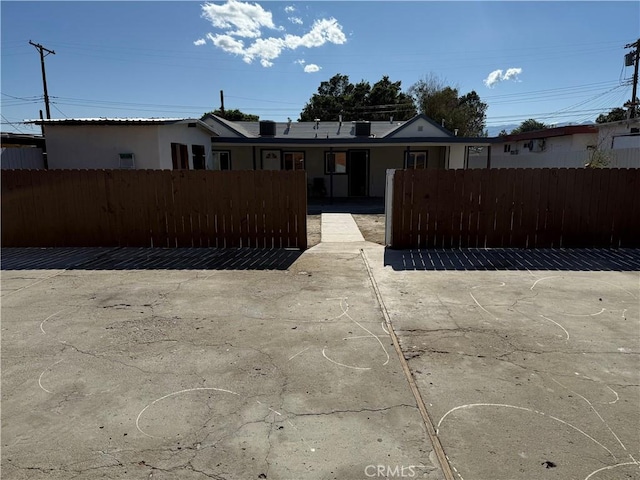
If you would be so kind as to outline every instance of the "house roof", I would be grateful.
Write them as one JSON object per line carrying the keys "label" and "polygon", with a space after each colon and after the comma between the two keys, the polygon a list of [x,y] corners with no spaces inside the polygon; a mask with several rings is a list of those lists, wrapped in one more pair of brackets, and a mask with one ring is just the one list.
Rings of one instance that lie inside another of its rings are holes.
{"label": "house roof", "polygon": [[20,134],[8,132],[3,132],[0,134],[1,138],[1,143],[3,147],[8,146],[33,146],[40,147],[44,146],[45,141],[43,136],[39,135],[25,134]]}
{"label": "house roof", "polygon": [[198,127],[213,135],[218,135],[212,128],[212,127],[198,119],[192,118],[116,118],[103,117],[99,118],[76,118],[54,119],[46,119],[26,120],[25,123],[30,123],[49,126],[60,125],[70,126],[83,125],[115,125],[119,126],[134,125],[138,126],[143,125],[163,125],[186,124],[193,124]]}
{"label": "house roof", "polygon": [[408,127],[415,122],[421,119],[426,121],[448,136],[454,136],[454,134],[437,123],[427,116],[423,114],[420,114],[415,116],[409,120],[405,122],[400,123],[396,128],[386,134],[389,136],[395,134],[404,129]]}
{"label": "house roof", "polygon": [[[269,138],[284,139],[347,139],[360,138],[355,136],[355,122],[349,121],[320,121],[318,122],[275,122],[276,132],[275,136]],[[370,123],[371,127],[371,138],[380,138],[385,136],[400,124],[387,121],[374,121]],[[249,134],[248,138],[260,138],[260,122],[234,122]]]}
{"label": "house roof", "polygon": [[[486,138],[468,138],[456,137],[450,132],[423,114],[418,115],[407,121],[373,121],[367,122],[370,126],[370,136],[356,136],[356,121],[342,121],[272,122],[275,128],[275,134],[271,136],[260,136],[260,127],[262,122],[258,121],[249,122],[245,121],[234,122],[226,120],[209,113],[204,119],[210,119],[236,134],[232,136],[222,134],[212,140],[218,143],[241,144],[251,143],[256,144],[324,145],[335,144],[353,145],[358,144],[404,144],[415,143],[426,144],[441,143],[445,144],[454,143],[475,143],[488,144],[493,142]],[[397,134],[419,120],[429,122],[436,130],[428,136],[419,136],[413,135],[400,138]]]}
{"label": "house roof", "polygon": [[511,142],[525,140],[529,140],[571,135],[580,134],[598,134],[598,127],[591,125],[573,125],[571,126],[567,126],[545,129],[522,133],[497,137],[501,143]]}
{"label": "house roof", "polygon": [[500,142],[499,138],[477,137],[396,137],[384,138],[356,137],[338,138],[334,137],[324,138],[320,137],[316,138],[310,138],[306,139],[296,138],[270,137],[212,137],[212,143],[220,145],[233,144],[273,146],[278,145],[305,146],[340,146],[361,147],[365,148],[373,145],[382,146],[388,145],[419,146],[460,144],[481,146]]}

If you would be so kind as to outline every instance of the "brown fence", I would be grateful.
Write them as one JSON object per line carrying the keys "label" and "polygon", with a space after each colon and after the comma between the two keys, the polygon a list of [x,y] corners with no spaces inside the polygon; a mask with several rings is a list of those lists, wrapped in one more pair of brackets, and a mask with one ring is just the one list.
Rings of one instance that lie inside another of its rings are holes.
{"label": "brown fence", "polygon": [[304,171],[223,171],[115,170],[3,170],[2,175],[2,247],[116,246],[157,247],[203,247],[306,248],[306,177]]}
{"label": "brown fence", "polygon": [[640,247],[640,169],[495,169],[491,170],[395,170],[393,188],[391,247],[396,248],[501,248]]}

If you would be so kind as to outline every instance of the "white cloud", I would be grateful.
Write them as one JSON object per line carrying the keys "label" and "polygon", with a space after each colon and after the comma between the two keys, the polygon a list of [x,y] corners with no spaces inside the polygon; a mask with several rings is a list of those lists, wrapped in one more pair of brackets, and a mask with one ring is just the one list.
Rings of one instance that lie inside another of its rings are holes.
{"label": "white cloud", "polygon": [[296,60],[294,63],[301,65],[303,65],[307,62],[303,59],[298,59],[300,60]]}
{"label": "white cloud", "polygon": [[496,84],[502,81],[513,80],[518,81],[518,75],[522,72],[522,68],[510,68],[503,72],[503,70],[499,69],[492,71],[483,82],[488,88],[492,88]]}
{"label": "white cloud", "polygon": [[222,49],[223,51],[237,55],[244,55],[244,45],[243,41],[234,38],[228,35],[214,35],[210,33],[206,35],[212,42],[215,46]]}
{"label": "white cloud", "polygon": [[[243,61],[249,64],[258,59],[263,67],[271,67],[284,50],[294,50],[300,47],[315,48],[331,43],[338,45],[346,43],[347,39],[341,26],[335,18],[321,19],[315,21],[308,32],[301,36],[288,34],[281,37],[274,37],[262,38],[262,28],[281,31],[284,28],[274,25],[271,12],[264,10],[260,5],[241,2],[237,0],[228,0],[224,5],[217,5],[208,3],[202,6],[202,17],[210,21],[213,26],[226,31],[216,34],[210,33],[206,36],[215,46],[228,53],[241,56]],[[246,46],[243,41],[234,37],[239,37],[256,39]],[[318,71],[321,67],[308,65],[304,71]],[[302,20],[296,17],[290,17],[291,22],[302,24]],[[295,7],[285,7],[285,11],[294,11]]]}
{"label": "white cloud", "polygon": [[224,29],[231,29],[235,28],[235,30],[225,32],[229,35],[252,38],[256,38],[261,36],[261,28],[277,29],[273,21],[271,12],[265,11],[258,3],[254,4],[246,3],[235,0],[227,0],[227,4],[219,5],[208,3],[202,6],[202,17],[210,21],[214,27]]}
{"label": "white cloud", "polygon": [[302,19],[298,17],[288,17],[288,19],[291,23],[299,25],[301,25],[304,23]]}
{"label": "white cloud", "polygon": [[315,64],[307,64],[309,65],[305,65],[304,70],[305,73],[314,73],[319,71],[322,67],[319,66]]}
{"label": "white cloud", "polygon": [[506,72],[503,79],[506,80],[510,80],[508,79],[514,78],[517,80],[518,75],[522,72],[522,68],[509,68]]}
{"label": "white cloud", "polygon": [[206,44],[206,39],[205,41],[204,37],[193,42],[194,45],[196,46],[200,46]]}
{"label": "white cloud", "polygon": [[292,13],[296,11],[296,7],[292,5],[288,6],[286,6],[284,10],[287,13]]}

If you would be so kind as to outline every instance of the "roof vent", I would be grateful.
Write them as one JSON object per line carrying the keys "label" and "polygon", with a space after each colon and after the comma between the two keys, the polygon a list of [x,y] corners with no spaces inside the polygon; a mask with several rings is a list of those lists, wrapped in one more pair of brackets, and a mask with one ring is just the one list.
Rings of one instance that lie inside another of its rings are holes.
{"label": "roof vent", "polygon": [[359,121],[355,123],[355,136],[359,136],[357,137],[364,136],[369,137],[371,133],[371,126],[370,122],[360,121]]}
{"label": "roof vent", "polygon": [[259,131],[261,137],[274,137],[276,134],[276,124],[274,121],[266,120],[259,122]]}

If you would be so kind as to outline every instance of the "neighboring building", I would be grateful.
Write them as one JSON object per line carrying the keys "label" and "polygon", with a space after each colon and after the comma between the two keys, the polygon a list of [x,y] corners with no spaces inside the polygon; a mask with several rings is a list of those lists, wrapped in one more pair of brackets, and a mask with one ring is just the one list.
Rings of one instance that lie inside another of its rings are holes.
{"label": "neighboring building", "polygon": [[258,122],[231,122],[210,114],[202,120],[218,133],[212,140],[213,165],[222,169],[243,170],[247,169],[282,170],[303,169],[307,171],[311,195],[327,193],[333,180],[333,192],[335,197],[384,197],[386,169],[419,168],[465,168],[469,147],[488,147],[492,140],[487,138],[466,138],[458,137],[422,114],[403,122],[386,121],[358,122],[347,121],[281,122],[262,121]]}
{"label": "neighboring building", "polygon": [[25,134],[7,133],[1,133],[1,140],[0,161],[1,169],[41,169],[45,168],[45,162],[43,152],[45,142],[43,136]]}
{"label": "neighboring building", "polygon": [[469,158],[469,168],[511,168],[580,168],[597,158],[604,161],[610,168],[640,168],[640,119],[632,119],[623,121],[602,124],[566,126],[497,137],[490,151],[480,151],[472,153]]}
{"label": "neighboring building", "polygon": [[29,122],[43,125],[47,151],[49,169],[205,169],[208,162],[211,169],[211,137],[217,135],[209,126],[197,119],[165,119],[143,118],[130,119],[97,118],[93,119],[60,119],[36,120]]}

